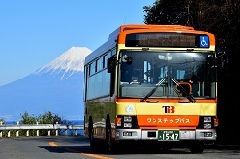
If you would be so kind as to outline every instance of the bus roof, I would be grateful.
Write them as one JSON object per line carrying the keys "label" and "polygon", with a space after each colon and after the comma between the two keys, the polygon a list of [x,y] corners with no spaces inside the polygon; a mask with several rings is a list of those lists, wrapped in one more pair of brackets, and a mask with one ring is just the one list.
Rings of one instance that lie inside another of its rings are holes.
{"label": "bus roof", "polygon": [[[109,34],[108,39],[107,41],[98,48],[95,50],[85,58],[85,64],[90,62],[94,59],[101,55],[108,50],[116,45],[116,41],[118,38],[119,34],[125,32],[133,30],[141,30],[145,31],[150,29],[164,32],[171,31],[175,32],[180,31],[192,32],[205,33],[209,34],[212,38],[213,36],[214,35],[205,31],[195,30],[194,27],[190,26],[178,25],[170,25],[152,24],[125,24],[127,25],[122,25],[120,26],[111,33]],[[120,41],[117,42],[121,43],[124,43],[124,38],[120,38]]]}
{"label": "bus roof", "polygon": [[114,39],[116,39],[119,33],[122,32],[130,30],[141,29],[149,29],[153,28],[151,29],[164,30],[194,30],[194,28],[190,26],[178,25],[162,25],[146,24],[130,24],[126,25],[122,25],[119,27],[114,31],[110,34],[109,35],[108,39],[110,39],[114,37],[116,38]]}

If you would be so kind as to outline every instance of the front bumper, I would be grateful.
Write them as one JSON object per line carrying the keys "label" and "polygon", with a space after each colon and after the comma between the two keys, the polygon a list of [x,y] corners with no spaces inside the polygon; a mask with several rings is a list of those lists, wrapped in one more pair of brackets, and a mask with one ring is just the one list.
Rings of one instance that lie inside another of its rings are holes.
{"label": "front bumper", "polygon": [[[115,140],[158,140],[158,130],[151,130],[133,129],[116,129],[115,134]],[[195,130],[179,130],[179,140],[198,140],[215,141],[217,137],[217,135],[216,130],[212,129],[197,129]]]}

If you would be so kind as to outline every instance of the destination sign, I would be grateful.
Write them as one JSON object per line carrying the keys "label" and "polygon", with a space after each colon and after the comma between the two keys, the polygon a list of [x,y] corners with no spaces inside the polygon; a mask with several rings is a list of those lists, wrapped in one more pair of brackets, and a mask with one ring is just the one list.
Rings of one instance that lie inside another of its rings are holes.
{"label": "destination sign", "polygon": [[176,33],[172,33],[160,32],[157,33],[155,32],[151,33],[139,33],[127,34],[125,43],[126,47],[180,47],[185,48],[183,47],[198,48],[209,48],[209,38],[207,35],[197,34]]}

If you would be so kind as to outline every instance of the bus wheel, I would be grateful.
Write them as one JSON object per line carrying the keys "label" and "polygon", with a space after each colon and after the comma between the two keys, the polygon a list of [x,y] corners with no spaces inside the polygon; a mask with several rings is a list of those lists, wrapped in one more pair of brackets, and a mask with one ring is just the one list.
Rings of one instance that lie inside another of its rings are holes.
{"label": "bus wheel", "polygon": [[90,141],[90,145],[91,149],[96,149],[96,140],[94,138],[93,129],[90,133],[90,138],[89,136]]}
{"label": "bus wheel", "polygon": [[197,142],[193,144],[190,148],[191,153],[203,153],[204,149],[204,144],[201,142]]}
{"label": "bus wheel", "polygon": [[91,149],[96,149],[96,140],[94,138],[94,133],[92,120],[90,118],[89,122],[90,120],[89,125],[89,135],[90,145]]}
{"label": "bus wheel", "polygon": [[113,152],[114,148],[112,141],[111,129],[111,125],[110,120],[107,120],[106,123],[106,148],[107,152]]}

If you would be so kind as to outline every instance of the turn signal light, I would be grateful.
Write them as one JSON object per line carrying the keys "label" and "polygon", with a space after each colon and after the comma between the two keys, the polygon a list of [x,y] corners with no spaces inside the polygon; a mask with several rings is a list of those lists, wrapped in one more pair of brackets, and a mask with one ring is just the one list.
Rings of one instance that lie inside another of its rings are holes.
{"label": "turn signal light", "polygon": [[214,127],[218,127],[219,123],[219,122],[218,118],[214,118]]}
{"label": "turn signal light", "polygon": [[118,119],[117,117],[115,121],[116,125],[117,126],[121,126],[121,122],[122,118],[120,117],[118,117]]}

